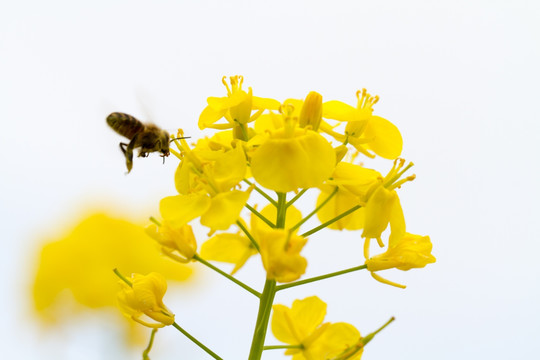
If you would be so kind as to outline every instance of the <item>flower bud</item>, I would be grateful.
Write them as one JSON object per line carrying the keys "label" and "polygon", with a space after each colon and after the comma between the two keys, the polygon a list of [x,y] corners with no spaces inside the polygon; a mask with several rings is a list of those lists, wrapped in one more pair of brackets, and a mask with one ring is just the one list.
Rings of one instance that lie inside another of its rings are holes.
{"label": "flower bud", "polygon": [[[124,314],[142,325],[153,328],[158,328],[173,324],[175,320],[174,315],[164,304],[162,299],[167,289],[167,284],[165,279],[161,274],[153,272],[147,275],[133,274],[130,280],[131,286],[122,281],[120,283],[123,288],[118,294],[117,298],[119,306]],[[143,320],[143,316],[155,321],[154,323]]]}
{"label": "flower bud", "polygon": [[322,97],[319,93],[312,91],[307,96],[303,104],[299,118],[299,125],[302,129],[307,126],[311,126],[312,130],[318,131],[319,126],[322,119]]}

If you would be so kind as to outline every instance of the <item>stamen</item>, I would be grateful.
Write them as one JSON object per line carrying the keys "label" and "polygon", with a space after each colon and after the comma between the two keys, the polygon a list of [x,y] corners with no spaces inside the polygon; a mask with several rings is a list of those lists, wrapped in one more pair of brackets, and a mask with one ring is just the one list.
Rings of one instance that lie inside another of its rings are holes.
{"label": "stamen", "polygon": [[406,287],[405,285],[399,284],[388,280],[373,272],[371,272],[372,277],[376,280],[384,284],[385,284],[403,289],[407,288]]}
{"label": "stamen", "polygon": [[377,242],[379,246],[379,247],[383,248],[384,246],[384,244],[381,238],[379,237],[375,239],[377,240]]}
{"label": "stamen", "polygon": [[388,190],[393,190],[397,188],[400,188],[402,184],[406,183],[406,182],[415,180],[416,176],[414,173],[413,175],[412,175],[397,182],[388,188]]}
{"label": "stamen", "polygon": [[224,76],[223,75],[222,82],[224,85],[226,87],[228,96],[232,95],[231,90],[227,82],[226,83],[226,78],[228,77]]}
{"label": "stamen", "polygon": [[358,100],[357,108],[359,109],[372,110],[373,105],[375,105],[379,100],[379,95],[373,96],[370,95],[364,87],[361,91],[359,89],[356,93],[356,96]]}
{"label": "stamen", "polygon": [[[409,162],[409,163],[402,171],[397,174],[398,178],[402,175],[409,169],[414,166],[414,163],[413,162]],[[404,162],[404,159],[403,160]]]}

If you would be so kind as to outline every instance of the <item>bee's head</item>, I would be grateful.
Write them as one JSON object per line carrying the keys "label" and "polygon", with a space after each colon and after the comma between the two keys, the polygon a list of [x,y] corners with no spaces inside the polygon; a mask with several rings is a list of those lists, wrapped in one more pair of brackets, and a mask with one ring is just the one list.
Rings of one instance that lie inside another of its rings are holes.
{"label": "bee's head", "polygon": [[160,138],[160,147],[162,147],[158,150],[161,152],[161,156],[164,157],[168,156],[170,155],[169,146],[169,137],[170,137],[168,132],[164,130],[163,129]]}

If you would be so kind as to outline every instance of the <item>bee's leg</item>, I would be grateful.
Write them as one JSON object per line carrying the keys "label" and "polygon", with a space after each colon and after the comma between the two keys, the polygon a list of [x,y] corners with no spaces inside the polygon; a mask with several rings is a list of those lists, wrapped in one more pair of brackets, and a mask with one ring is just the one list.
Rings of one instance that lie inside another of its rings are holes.
{"label": "bee's leg", "polygon": [[119,145],[121,150],[124,155],[126,154],[126,148],[128,145],[129,144],[121,143]]}
{"label": "bee's leg", "polygon": [[124,153],[125,155],[126,161],[126,165],[128,170],[128,174],[131,170],[133,165],[133,150],[138,137],[138,133],[137,135],[135,135],[127,146]]}

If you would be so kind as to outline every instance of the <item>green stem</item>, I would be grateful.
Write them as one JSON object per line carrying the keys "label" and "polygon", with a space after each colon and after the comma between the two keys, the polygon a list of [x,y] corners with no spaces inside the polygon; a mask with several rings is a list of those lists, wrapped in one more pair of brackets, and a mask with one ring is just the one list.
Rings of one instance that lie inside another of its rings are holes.
{"label": "green stem", "polygon": [[203,344],[178,325],[175,321],[172,325],[174,327],[178,330],[189,339],[197,345],[207,353],[215,359],[220,360],[224,360],[216,354]]}
{"label": "green stem", "polygon": [[261,297],[257,319],[248,360],[260,360],[262,355],[267,330],[274,297],[276,292],[276,280],[267,280]]}
{"label": "green stem", "polygon": [[153,329],[151,333],[150,339],[147,347],[143,352],[142,357],[143,355],[143,360],[150,360],[149,356],[148,355],[152,347],[154,341],[155,335],[158,329]]}
{"label": "green stem", "polygon": [[[257,186],[255,184],[254,189],[254,190],[258,192],[260,194],[272,204],[272,205],[277,206],[277,202],[265,192]],[[251,186],[253,186],[253,183],[246,179],[243,179],[244,182]]]}
{"label": "green stem", "polygon": [[355,267],[323,275],[299,281],[286,284],[280,285],[276,287],[276,291],[278,291],[297,286],[329,278],[360,270],[365,269],[368,267],[365,265]]}
{"label": "green stem", "polygon": [[[273,279],[267,279],[260,300],[259,309],[253,337],[248,360],[260,360],[262,355],[266,335],[274,298],[276,293],[276,281]],[[286,193],[282,193],[278,192],[276,223],[275,227],[282,229],[284,228],[286,217]]]}
{"label": "green stem", "polygon": [[321,230],[325,228],[331,224],[337,221],[355,211],[362,207],[361,205],[357,205],[334,218],[300,235],[301,236],[306,237]]}
{"label": "green stem", "polygon": [[276,220],[276,228],[283,229],[285,225],[286,215],[287,208],[286,193],[277,192],[278,200],[278,202]]}
{"label": "green stem", "polygon": [[268,225],[272,228],[276,228],[276,225],[274,224],[254,208],[248,204],[247,204],[244,206]]}
{"label": "green stem", "polygon": [[275,345],[271,346],[264,346],[263,349],[264,350],[284,349],[303,349],[303,346],[301,345]]}
{"label": "green stem", "polygon": [[286,205],[286,207],[288,207],[294,204],[308,189],[307,188],[302,190],[299,193],[291,199]]}
{"label": "green stem", "polygon": [[254,295],[260,298],[261,297],[261,293],[260,293],[237,279],[221,270],[207,261],[203,259],[197,254],[196,253],[193,257],[193,259],[194,259],[205,265],[213,270],[217,272],[231,281],[235,283]]}
{"label": "green stem", "polygon": [[291,228],[291,232],[297,229],[314,215],[323,207],[334,197],[338,190],[338,187],[336,186],[330,195],[318,206],[309,214],[299,222]]}
{"label": "green stem", "polygon": [[236,222],[236,223],[239,228],[241,229],[251,242],[252,244],[258,252],[260,252],[260,248],[257,242],[256,241],[245,226],[239,221]]}

